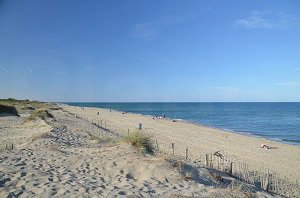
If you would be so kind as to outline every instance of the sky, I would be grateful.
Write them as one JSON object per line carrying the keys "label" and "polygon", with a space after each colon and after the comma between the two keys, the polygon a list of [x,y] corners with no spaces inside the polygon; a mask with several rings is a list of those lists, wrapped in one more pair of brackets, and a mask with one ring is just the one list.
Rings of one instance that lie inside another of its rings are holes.
{"label": "sky", "polygon": [[125,0],[91,0],[87,1],[71,0],[0,0],[0,98],[12,98],[62,102],[78,101],[85,102],[256,102],[287,102],[291,101],[300,102],[300,0],[250,0],[246,1],[234,0]]}

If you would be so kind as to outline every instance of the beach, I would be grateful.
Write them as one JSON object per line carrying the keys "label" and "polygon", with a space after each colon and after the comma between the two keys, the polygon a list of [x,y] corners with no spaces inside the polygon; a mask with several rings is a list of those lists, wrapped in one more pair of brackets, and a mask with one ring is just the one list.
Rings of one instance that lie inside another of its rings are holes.
{"label": "beach", "polygon": [[[208,186],[203,182],[186,181],[176,168],[170,165],[165,159],[149,155],[145,155],[129,144],[122,143],[119,135],[100,128],[63,110],[54,110],[49,111],[53,117],[28,121],[28,114],[23,114],[19,117],[8,115],[0,116],[0,129],[1,145],[14,144],[13,148],[0,148],[0,197],[116,197],[147,197],[160,196],[164,197],[191,196],[209,197],[211,193],[219,192],[212,186]],[[206,169],[202,167],[201,171],[210,185],[214,183]]]}
{"label": "beach", "polygon": [[[138,130],[138,124],[142,123],[143,131],[153,137],[158,143],[160,150],[168,153],[172,153],[172,143],[175,143],[175,154],[184,157],[186,154],[186,148],[188,148],[189,154],[189,158],[193,160],[200,160],[204,161],[204,157],[206,153],[213,153],[218,151],[222,151],[228,156],[236,161],[244,162],[254,169],[270,170],[288,178],[300,180],[300,150],[299,146],[290,145],[268,140],[263,138],[253,137],[203,126],[194,124],[184,121],[180,121],[174,122],[168,119],[155,119],[151,116],[147,116],[129,113],[124,113],[107,109],[87,107],[83,109],[78,107],[63,105],[64,109],[70,112],[88,119],[97,123],[102,121],[102,125],[106,124],[109,129],[125,135],[130,131]],[[261,148],[261,143],[275,148],[277,149],[267,149]]]}
{"label": "beach", "polygon": [[[294,187],[288,183],[288,188],[275,191],[279,194],[273,194],[261,189],[260,184],[251,184],[242,181],[226,170],[221,171],[214,167],[205,165],[203,159],[206,153],[213,153],[218,151],[225,157],[232,158],[235,165],[239,161],[249,164],[249,169],[256,167],[266,168],[279,174],[283,177],[288,177],[285,181],[299,180],[299,147],[232,133],[194,124],[184,121],[165,119],[154,119],[150,116],[141,115],[115,111],[107,109],[74,107],[62,104],[44,103],[25,101],[14,101],[9,103],[17,107],[19,115],[7,114],[0,114],[0,197],[218,197],[278,197],[282,194],[287,195],[299,195],[298,185]],[[131,142],[126,141],[127,136],[135,133],[148,135],[154,147],[154,153],[150,153]],[[264,149],[259,147],[262,141],[267,145],[278,147],[278,149]],[[174,154],[172,148],[172,142],[174,146]],[[137,129],[141,124],[141,129]],[[233,166],[233,171],[237,168]]]}

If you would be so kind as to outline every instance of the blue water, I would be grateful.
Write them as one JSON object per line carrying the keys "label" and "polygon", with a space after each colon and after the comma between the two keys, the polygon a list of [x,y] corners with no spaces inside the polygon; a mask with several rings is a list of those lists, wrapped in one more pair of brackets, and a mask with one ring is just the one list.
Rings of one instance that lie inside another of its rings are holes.
{"label": "blue water", "polygon": [[116,110],[141,114],[145,115],[162,116],[164,113],[168,118],[181,119],[217,128],[259,136],[278,141],[291,144],[300,145],[300,102],[296,103],[65,103],[70,105],[86,107],[92,107],[107,108]]}

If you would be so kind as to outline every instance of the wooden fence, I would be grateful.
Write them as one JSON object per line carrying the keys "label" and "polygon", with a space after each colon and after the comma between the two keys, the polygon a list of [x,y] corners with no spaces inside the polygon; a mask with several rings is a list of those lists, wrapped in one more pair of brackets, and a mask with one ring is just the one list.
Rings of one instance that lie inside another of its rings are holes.
{"label": "wooden fence", "polygon": [[[281,177],[278,173],[271,171],[268,169],[257,168],[255,169],[249,167],[249,165],[243,162],[235,160],[225,155],[224,152],[218,151],[214,153],[208,153],[203,156],[199,157],[205,160],[197,162],[201,165],[224,172],[240,181],[257,187],[261,189],[281,196],[288,197],[300,197],[300,185],[298,181],[293,181],[286,177]],[[96,120],[90,119],[86,117],[82,117],[78,116],[78,117],[99,127],[103,129],[108,131],[113,132],[112,127],[109,127],[107,121],[101,120]],[[179,157],[175,151],[176,151],[175,143],[171,143],[170,148],[170,154]],[[162,151],[162,147],[156,139],[154,143],[157,151],[166,153],[166,150]],[[185,160],[189,160],[190,157],[189,148],[187,148],[180,153],[185,153]],[[129,136],[129,128],[127,132]]]}
{"label": "wooden fence", "polygon": [[[277,173],[268,169],[256,168],[250,168],[248,164],[238,161],[226,156],[223,151],[216,151],[218,152],[204,154],[206,155],[199,158],[204,158],[204,160],[197,161],[199,165],[205,166],[209,168],[215,169],[226,173],[230,176],[236,179],[245,183],[250,184],[261,189],[281,196],[288,197],[300,197],[300,186],[299,182],[290,179],[286,177],[282,177]],[[175,150],[175,144],[171,143],[170,147],[171,155],[176,155]],[[185,159],[188,160],[189,152],[187,147],[185,150]],[[157,140],[155,142],[158,152],[159,150],[159,144]]]}

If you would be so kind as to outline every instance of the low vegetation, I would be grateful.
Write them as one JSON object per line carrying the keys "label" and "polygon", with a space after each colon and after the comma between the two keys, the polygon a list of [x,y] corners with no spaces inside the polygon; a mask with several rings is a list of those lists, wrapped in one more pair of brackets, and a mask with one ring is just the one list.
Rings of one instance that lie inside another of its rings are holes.
{"label": "low vegetation", "polygon": [[49,118],[54,118],[54,116],[46,110],[42,109],[40,109],[35,111],[29,116],[31,117],[28,117],[26,121],[31,121],[35,120],[39,118],[45,120]]}
{"label": "low vegetation", "polygon": [[29,113],[35,110],[36,109],[41,109],[41,108],[45,109],[49,109],[55,107],[55,105],[51,103],[42,102],[26,100],[17,100],[13,98],[9,98],[7,99],[0,99],[0,105],[8,106],[13,107],[15,108],[18,113],[24,113],[29,112]]}
{"label": "low vegetation", "polygon": [[6,113],[14,115],[19,116],[18,112],[14,106],[9,106],[0,104],[0,113]]}
{"label": "low vegetation", "polygon": [[153,154],[155,151],[153,142],[149,136],[144,133],[139,131],[134,131],[136,132],[131,132],[129,135],[124,138],[124,141],[129,144],[131,144],[136,147],[143,150],[148,153]]}

